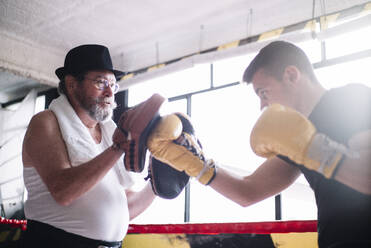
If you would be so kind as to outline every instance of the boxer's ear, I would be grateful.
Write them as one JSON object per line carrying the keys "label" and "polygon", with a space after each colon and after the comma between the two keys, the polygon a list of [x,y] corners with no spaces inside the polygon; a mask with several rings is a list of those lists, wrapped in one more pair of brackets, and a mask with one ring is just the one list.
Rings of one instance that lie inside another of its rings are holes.
{"label": "boxer's ear", "polygon": [[290,85],[296,85],[298,81],[299,81],[301,77],[301,73],[299,69],[296,66],[290,65],[286,67],[283,73],[283,82],[284,82]]}
{"label": "boxer's ear", "polygon": [[77,84],[77,82],[76,78],[71,75],[66,75],[65,78],[65,82],[66,90],[67,90],[69,94],[70,92],[70,91],[76,88]]}
{"label": "boxer's ear", "polygon": [[79,83],[77,79],[74,76],[70,75],[66,75],[65,78],[65,86],[66,92],[68,96],[73,96],[74,94],[74,93],[78,87],[82,87]]}

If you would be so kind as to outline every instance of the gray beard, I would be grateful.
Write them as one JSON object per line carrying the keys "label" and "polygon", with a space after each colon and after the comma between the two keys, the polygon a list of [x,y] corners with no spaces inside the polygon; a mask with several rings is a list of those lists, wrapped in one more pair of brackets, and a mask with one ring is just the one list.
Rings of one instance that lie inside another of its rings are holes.
{"label": "gray beard", "polygon": [[102,108],[104,107],[99,106],[99,104],[97,103],[91,106],[88,110],[89,116],[99,122],[104,122],[112,118],[113,112],[113,111],[117,106],[118,105],[114,102],[112,106],[113,107]]}
{"label": "gray beard", "polygon": [[112,118],[113,112],[113,111],[117,106],[117,104],[114,100],[113,102],[110,106],[104,107],[99,106],[100,102],[100,101],[104,101],[107,100],[103,97],[99,98],[93,98],[89,97],[82,91],[78,91],[74,93],[77,100],[78,100],[80,104],[87,112],[90,117],[98,122],[104,122]]}

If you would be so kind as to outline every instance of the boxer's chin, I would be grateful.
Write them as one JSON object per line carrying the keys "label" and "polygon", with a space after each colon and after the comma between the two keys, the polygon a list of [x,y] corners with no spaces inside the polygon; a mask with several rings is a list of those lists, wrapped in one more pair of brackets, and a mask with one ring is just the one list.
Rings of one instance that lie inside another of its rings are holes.
{"label": "boxer's chin", "polygon": [[109,120],[112,119],[113,111],[117,106],[116,102],[104,103],[105,102],[96,104],[90,109],[89,114],[92,118],[99,122],[104,122]]}

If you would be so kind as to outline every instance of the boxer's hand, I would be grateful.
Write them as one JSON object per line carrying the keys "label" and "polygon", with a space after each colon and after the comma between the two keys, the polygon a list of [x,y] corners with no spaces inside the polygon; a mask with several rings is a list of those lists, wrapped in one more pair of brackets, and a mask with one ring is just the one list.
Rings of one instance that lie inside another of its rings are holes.
{"label": "boxer's hand", "polygon": [[313,124],[305,117],[297,111],[281,105],[274,104],[265,109],[253,128],[250,138],[251,146],[253,150],[257,155],[268,158],[277,155],[283,155],[287,157],[291,160],[308,168],[323,174],[326,178],[331,178],[336,168],[344,155],[352,157],[357,155],[342,144],[337,143],[325,135],[317,132]]}
{"label": "boxer's hand", "polygon": [[127,135],[118,128],[116,128],[112,137],[112,140],[115,147],[119,148],[119,149],[124,151],[127,150],[128,144]]}
{"label": "boxer's hand", "polygon": [[207,185],[214,179],[216,171],[215,170],[215,165],[213,160],[207,160],[204,155],[200,144],[194,135],[194,129],[188,117],[180,113],[163,116],[162,118],[149,136],[147,143],[148,149],[155,158],[171,166],[180,171],[184,171],[188,175],[197,178],[200,183]]}

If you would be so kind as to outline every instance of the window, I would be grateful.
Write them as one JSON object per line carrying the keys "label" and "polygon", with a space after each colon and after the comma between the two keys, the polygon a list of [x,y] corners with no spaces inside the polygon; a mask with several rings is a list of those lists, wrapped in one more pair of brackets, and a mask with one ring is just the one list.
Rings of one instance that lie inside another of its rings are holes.
{"label": "window", "polygon": [[[157,92],[167,97],[183,96],[178,99],[167,104],[162,112],[167,113],[178,111],[186,113],[189,106],[196,133],[203,146],[206,156],[215,160],[223,167],[239,175],[250,175],[264,160],[253,153],[250,148],[249,137],[252,128],[260,113],[259,101],[250,86],[242,84],[232,85],[232,83],[240,81],[247,65],[254,57],[256,53],[245,55],[214,62],[212,66],[207,64],[176,73],[149,81],[129,89],[129,104],[133,105],[149,97],[152,93]],[[192,179],[190,186],[190,222],[229,222],[270,221],[275,219],[275,207],[274,196],[247,208],[242,207],[226,198],[209,187],[204,186]],[[368,71],[371,64],[371,57],[360,59],[350,60],[330,66],[320,67],[315,70],[317,77],[326,89],[337,87],[353,82],[366,84],[371,87],[371,82]],[[295,183],[281,193],[282,209],[282,220],[301,220],[317,218],[317,209],[313,192],[310,188],[304,176],[300,176]],[[145,214],[135,219],[132,223],[180,223],[184,221],[185,200],[184,193],[175,200],[167,200],[157,199],[153,206],[146,210]],[[326,48],[326,58],[335,58],[347,54],[370,49],[370,27],[324,41]],[[314,39],[296,44],[305,51],[312,63],[323,62],[321,57],[322,51],[321,41]],[[221,89],[216,89],[211,86],[229,86]],[[165,212],[166,216],[156,217]]]}
{"label": "window", "polygon": [[[198,136],[203,146],[206,155],[218,161],[223,167],[240,175],[250,175],[265,159],[256,156],[251,150],[249,142],[249,135],[254,124],[260,113],[259,101],[250,85],[240,84],[235,86],[194,95],[190,95],[191,117]],[[275,207],[274,198],[272,197],[247,208],[242,207],[219,194],[210,188],[202,185],[192,180],[190,186],[190,222],[225,222],[248,221],[264,221],[275,220]],[[316,215],[316,208],[312,193],[309,189],[304,178],[300,178],[296,184],[283,193],[284,205],[287,212],[283,211],[283,217],[287,219],[293,218],[300,219],[313,219]],[[149,209],[132,221],[134,223],[180,223],[184,222],[185,204],[185,192],[173,200],[168,200],[157,198]],[[129,101],[132,106],[145,99],[136,96],[142,96],[142,93],[150,95],[156,92],[163,94],[160,90],[154,90],[155,86],[142,89],[143,84],[139,87],[129,89]],[[177,112],[187,113],[187,98],[166,103],[161,110],[162,114]],[[134,175],[140,183],[135,186],[139,189],[145,185],[143,178],[147,175],[147,171]],[[307,209],[303,215],[295,215],[291,208]],[[230,211],[223,211],[226,207]],[[301,198],[297,201],[299,194]],[[167,88],[168,92],[172,91]]]}
{"label": "window", "polygon": [[230,58],[214,62],[213,65],[213,84],[214,86],[218,86],[230,83],[236,82],[240,82],[242,79],[244,71],[253,58],[255,57],[256,53],[252,54]]}
{"label": "window", "polygon": [[150,97],[154,92],[160,93],[167,98],[188,93],[205,89],[209,88],[210,82],[210,64],[200,64],[188,69],[182,71],[176,72],[157,78],[152,79],[136,85],[130,88],[129,97],[129,106],[132,106]]}
{"label": "window", "polygon": [[[249,136],[252,128],[259,114],[259,101],[251,87],[243,84],[235,86],[192,96],[192,119],[194,123],[197,134],[204,148],[205,155],[221,164],[221,166],[239,175],[250,175],[264,159],[256,156],[252,151],[250,147]],[[190,222],[226,222],[249,221],[261,221],[274,220],[275,211],[274,198],[270,198],[247,208],[244,208],[222,196],[209,187],[205,187],[197,182],[192,182],[191,187],[191,197]]]}
{"label": "window", "polygon": [[311,40],[306,41],[295,44],[302,49],[306,54],[311,62],[314,63],[321,61],[321,43],[319,40],[315,39],[311,39]]}
{"label": "window", "polygon": [[361,83],[371,87],[371,82],[370,78],[369,69],[371,65],[371,57],[368,58],[351,61],[331,66],[319,68],[315,70],[316,75],[323,86],[327,89],[338,87],[351,83]]}
{"label": "window", "polygon": [[355,30],[351,32],[342,34],[331,38],[326,40],[326,55],[328,59],[345,55],[365,50],[370,49],[371,39],[371,26],[370,26]]}

